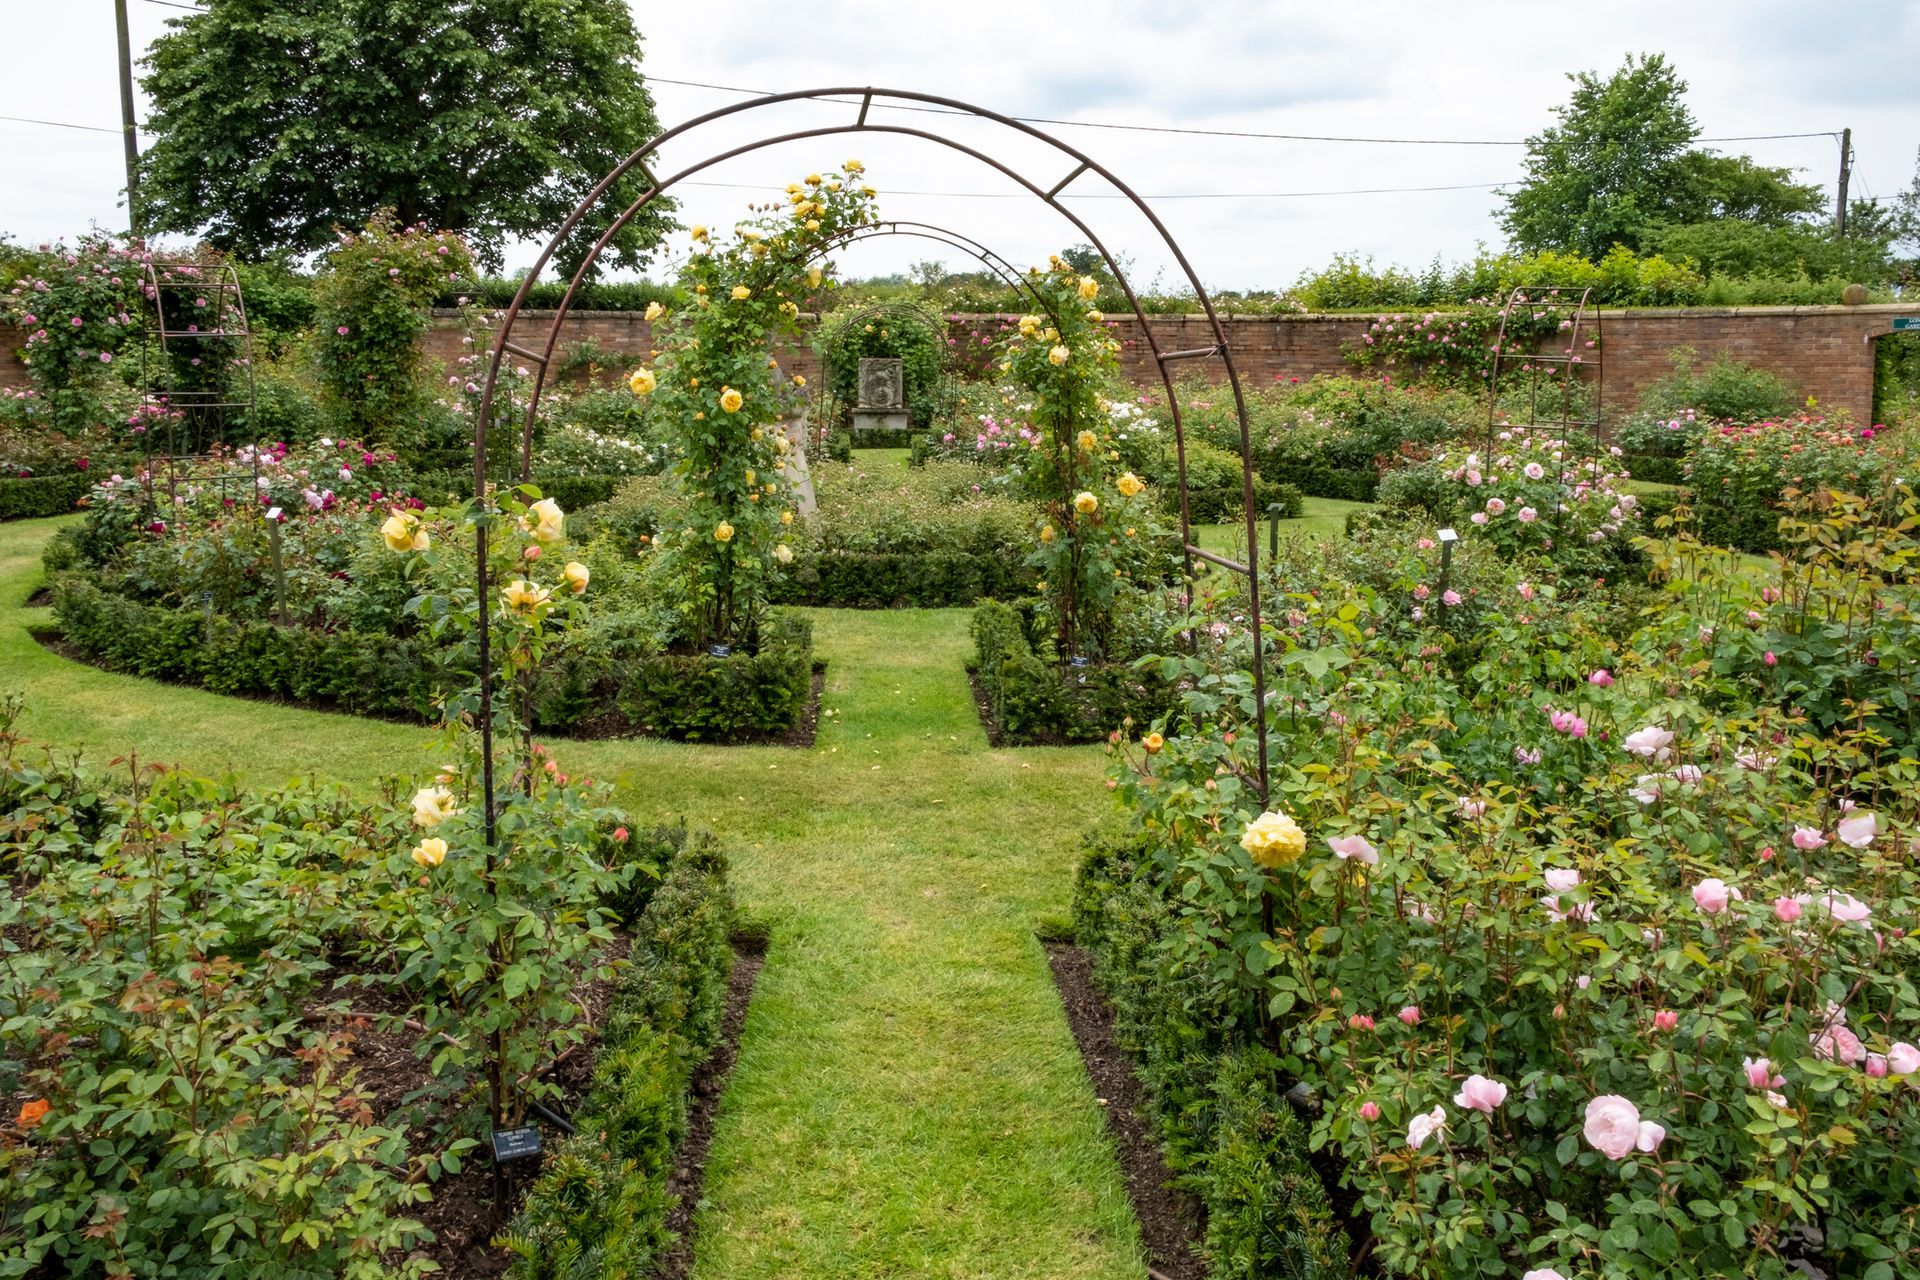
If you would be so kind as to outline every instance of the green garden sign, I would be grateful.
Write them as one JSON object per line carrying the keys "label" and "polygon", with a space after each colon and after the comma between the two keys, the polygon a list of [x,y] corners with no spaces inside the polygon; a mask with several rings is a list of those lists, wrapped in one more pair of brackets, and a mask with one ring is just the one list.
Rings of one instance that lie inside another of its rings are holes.
{"label": "green garden sign", "polygon": [[1891,322],[1892,331],[1896,332],[1920,330],[1920,317],[1894,317]]}

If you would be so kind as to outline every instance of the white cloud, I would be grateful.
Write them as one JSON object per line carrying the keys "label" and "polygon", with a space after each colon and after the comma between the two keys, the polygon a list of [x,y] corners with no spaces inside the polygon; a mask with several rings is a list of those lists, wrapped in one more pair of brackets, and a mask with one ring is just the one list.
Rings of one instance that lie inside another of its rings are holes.
{"label": "white cloud", "polygon": [[[1892,0],[1862,0],[1839,22],[1816,6],[1770,0],[1735,7],[1628,0],[1585,12],[1562,4],[1364,0],[1338,6],[1235,0],[1203,6],[1132,0],[1104,4],[985,0],[959,5],[852,0],[798,7],[761,0],[710,0],[700,5],[639,7],[646,71],[663,77],[776,90],[868,83],[945,95],[1012,114],[1214,129],[1375,136],[1519,139],[1548,123],[1571,70],[1613,68],[1627,52],[1663,50],[1691,83],[1690,104],[1708,136],[1855,129],[1857,194],[1888,195],[1907,185],[1920,132],[1904,73],[1920,54],[1920,9]],[[1501,239],[1490,190],[1222,200],[1166,199],[1155,206],[1210,286],[1272,288],[1344,251],[1415,266]],[[1194,137],[1048,126],[1149,196],[1435,186],[1506,181],[1519,173],[1519,148],[1387,146]],[[885,214],[952,225],[1023,264],[1082,237],[1035,200],[904,192],[1005,193],[1015,186],[974,161],[916,139],[872,134],[789,144],[714,166],[701,179],[777,188],[796,174],[860,154],[882,194]],[[122,221],[119,137],[0,120],[10,182],[0,189],[0,229],[31,242]],[[111,9],[100,6],[9,6],[14,72],[0,91],[0,113],[110,127],[118,121]],[[851,122],[853,108],[801,103],[716,123],[666,149],[664,171],[760,135]],[[1051,186],[1072,164],[1041,145],[971,119],[877,111],[873,122],[942,132],[985,150]],[[1145,225],[1117,200],[1081,199],[1072,206],[1148,277],[1170,265]],[[1819,138],[1724,145],[1830,185],[1836,166],[1836,144]],[[945,251],[921,241],[875,241],[848,251],[849,270],[884,272]],[[678,191],[690,220],[725,223],[742,213],[753,192],[691,185]],[[671,124],[741,99],[736,95],[656,82],[662,121]],[[142,47],[176,10],[132,0],[134,41]],[[1074,193],[1100,190],[1083,177]]]}

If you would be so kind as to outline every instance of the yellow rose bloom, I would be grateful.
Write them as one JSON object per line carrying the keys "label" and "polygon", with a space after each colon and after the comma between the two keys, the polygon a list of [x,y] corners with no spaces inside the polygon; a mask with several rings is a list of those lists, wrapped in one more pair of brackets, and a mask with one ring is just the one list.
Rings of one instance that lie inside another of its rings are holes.
{"label": "yellow rose bloom", "polygon": [[461,812],[454,806],[452,792],[444,787],[437,786],[416,791],[412,799],[413,821],[416,825],[430,828]]}
{"label": "yellow rose bloom", "polygon": [[1130,471],[1123,474],[1116,482],[1116,487],[1122,496],[1131,498],[1139,495],[1146,487],[1144,482]]}
{"label": "yellow rose bloom", "polygon": [[1096,447],[1098,442],[1096,434],[1090,430],[1083,430],[1078,434],[1076,444],[1081,451],[1090,452]]}
{"label": "yellow rose bloom", "polygon": [[753,468],[747,468],[744,474],[745,483],[749,485],[753,485],[757,483],[757,473]]}
{"label": "yellow rose bloom", "polygon": [[590,580],[590,571],[587,566],[577,561],[573,561],[566,564],[563,570],[563,576],[574,594],[579,595],[585,593]]}
{"label": "yellow rose bloom", "polygon": [[864,167],[861,161],[857,159],[849,159],[843,163],[843,171],[849,174],[856,174],[864,171]]}
{"label": "yellow rose bloom", "polygon": [[816,173],[810,173],[805,180],[809,185],[820,185],[822,179],[820,174]]}
{"label": "yellow rose bloom", "polygon": [[863,184],[860,189],[861,194],[870,198],[877,195],[876,189],[870,185]]}
{"label": "yellow rose bloom", "polygon": [[816,218],[809,218],[804,225],[806,230],[811,232],[820,230],[822,223]]}
{"label": "yellow rose bloom", "polygon": [[1164,746],[1164,736],[1157,732],[1150,732],[1142,738],[1142,746],[1148,754],[1157,754]]}
{"label": "yellow rose bloom", "polygon": [[742,285],[735,285],[731,291],[731,296],[733,300],[748,300],[752,295],[752,291],[748,286]]}
{"label": "yellow rose bloom", "polygon": [[448,851],[448,846],[445,840],[435,837],[428,837],[422,839],[411,853],[412,860],[425,869],[435,868],[443,863]]}
{"label": "yellow rose bloom", "polygon": [[816,266],[808,269],[806,277],[809,287],[818,288],[824,279],[822,269]]}
{"label": "yellow rose bloom", "polygon": [[645,313],[645,319],[649,322],[658,321],[667,311],[658,300],[649,303]]}
{"label": "yellow rose bloom", "polygon": [[565,514],[554,499],[543,498],[530,505],[526,516],[521,517],[521,526],[539,543],[550,544],[562,541],[565,536]]}
{"label": "yellow rose bloom", "polygon": [[1049,361],[1056,366],[1062,366],[1067,363],[1071,355],[1070,349],[1064,345],[1055,345],[1049,352]]}
{"label": "yellow rose bloom", "polygon": [[1095,323],[1100,323],[1104,321],[1104,314],[1097,309],[1091,309],[1085,314],[1088,320]]}
{"label": "yellow rose bloom", "polygon": [[1286,865],[1302,857],[1306,849],[1306,835],[1291,816],[1281,812],[1265,811],[1247,828],[1239,842],[1256,864],[1271,869]]}
{"label": "yellow rose bloom", "polygon": [[384,541],[388,548],[395,552],[424,551],[430,547],[430,537],[419,525],[419,518],[412,513],[394,510],[392,514],[382,525],[380,530]]}
{"label": "yellow rose bloom", "polygon": [[1056,535],[1054,527],[1050,524],[1043,526],[1040,535],[1040,540],[1044,543],[1050,543],[1054,540]]}
{"label": "yellow rose bloom", "polygon": [[628,379],[628,384],[631,392],[637,396],[650,394],[657,389],[657,379],[655,374],[649,369],[643,367],[635,371]]}
{"label": "yellow rose bloom", "polygon": [[745,399],[739,391],[730,387],[723,387],[720,399],[720,405],[723,410],[729,413],[737,412],[742,406]]}
{"label": "yellow rose bloom", "polygon": [[793,385],[797,387],[805,387],[807,384],[807,380],[804,375],[796,374],[792,378]]}
{"label": "yellow rose bloom", "polygon": [[794,514],[791,510],[786,510],[781,513],[780,522],[783,525],[792,525]]}
{"label": "yellow rose bloom", "polygon": [[1081,276],[1078,282],[1077,291],[1080,298],[1087,301],[1092,301],[1097,295],[1099,291],[1099,283],[1091,276]]}
{"label": "yellow rose bloom", "polygon": [[1098,509],[1098,498],[1092,493],[1088,491],[1082,491],[1076,495],[1072,502],[1076,511],[1082,514],[1091,514]]}
{"label": "yellow rose bloom", "polygon": [[793,559],[793,551],[787,543],[781,543],[776,546],[773,555],[783,565],[790,564]]}
{"label": "yellow rose bloom", "polygon": [[690,234],[691,239],[696,242],[704,241],[708,239],[708,229],[703,225],[696,225],[691,229]]}
{"label": "yellow rose bloom", "polygon": [[734,534],[734,528],[730,523],[723,521],[715,527],[713,535],[715,540],[723,544],[730,542]]}
{"label": "yellow rose bloom", "polygon": [[541,607],[549,602],[551,595],[548,590],[521,579],[516,579],[501,589],[500,594],[503,602],[511,611],[524,617],[533,617]]}
{"label": "yellow rose bloom", "polygon": [[1019,330],[1022,336],[1031,337],[1038,333],[1040,322],[1040,316],[1028,314],[1022,317],[1019,323]]}

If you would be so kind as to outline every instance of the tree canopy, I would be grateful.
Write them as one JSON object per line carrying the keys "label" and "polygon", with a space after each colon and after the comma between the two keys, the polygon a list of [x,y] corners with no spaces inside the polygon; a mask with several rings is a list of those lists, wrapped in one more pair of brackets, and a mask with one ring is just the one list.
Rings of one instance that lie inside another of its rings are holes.
{"label": "tree canopy", "polygon": [[[138,215],[147,230],[197,234],[246,256],[313,251],[333,241],[335,228],[364,226],[380,209],[391,209],[400,222],[465,233],[482,263],[497,270],[506,238],[547,236],[605,173],[659,130],[654,105],[639,72],[639,39],[625,0],[208,0],[204,11],[176,18],[148,51],[143,85],[153,104]],[[663,200],[648,208],[608,250],[614,262],[636,265],[665,232],[672,210]],[[613,214],[590,220],[568,246],[565,267],[575,266]],[[619,184],[617,210],[645,190],[643,177]]]}
{"label": "tree canopy", "polygon": [[1568,76],[1575,86],[1569,100],[1555,110],[1559,122],[1528,140],[1527,179],[1508,194],[1502,222],[1513,243],[1523,251],[1574,251],[1597,261],[1618,243],[1638,252],[1656,248],[1663,228],[1728,220],[1768,227],[1785,227],[1825,209],[1822,189],[1796,181],[1790,170],[1759,165],[1745,156],[1725,156],[1693,146],[1700,129],[1684,101],[1686,84],[1660,54],[1631,56],[1611,77],[1588,71]]}

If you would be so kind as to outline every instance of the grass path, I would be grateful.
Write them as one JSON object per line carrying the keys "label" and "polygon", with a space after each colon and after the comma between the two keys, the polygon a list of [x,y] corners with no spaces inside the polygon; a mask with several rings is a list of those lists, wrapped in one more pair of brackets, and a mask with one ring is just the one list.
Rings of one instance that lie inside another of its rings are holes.
{"label": "grass path", "polygon": [[[925,1277],[977,1280],[1142,1277],[1137,1231],[1097,1107],[1031,928],[1037,913],[1066,904],[1077,838],[1106,811],[1097,750],[989,750],[974,715],[963,671],[966,611],[816,612],[818,650],[829,661],[825,720],[814,751],[705,748],[653,742],[559,744],[562,767],[613,781],[623,803],[645,819],[684,814],[726,839],[745,907],[775,927],[710,1156],[696,1255],[699,1279]],[[27,694],[26,732],[40,740],[83,748],[97,763],[136,747],[144,757],[271,783],[301,772],[356,784],[433,765],[432,734],[424,730],[254,703],[98,672],[49,654],[27,632],[48,615],[21,608],[39,579],[38,551],[58,521],[0,524],[0,687]]]}

